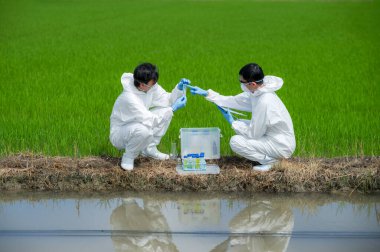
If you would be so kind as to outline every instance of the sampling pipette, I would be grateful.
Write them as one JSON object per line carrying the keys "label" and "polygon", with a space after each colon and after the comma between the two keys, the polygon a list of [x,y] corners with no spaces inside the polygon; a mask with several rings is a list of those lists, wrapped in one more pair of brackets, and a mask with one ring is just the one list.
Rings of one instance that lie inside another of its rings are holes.
{"label": "sampling pipette", "polygon": [[216,106],[223,110],[227,112],[229,112],[233,114],[241,115],[242,116],[246,116],[245,114],[232,110],[231,109],[226,107],[222,107],[216,104]]}

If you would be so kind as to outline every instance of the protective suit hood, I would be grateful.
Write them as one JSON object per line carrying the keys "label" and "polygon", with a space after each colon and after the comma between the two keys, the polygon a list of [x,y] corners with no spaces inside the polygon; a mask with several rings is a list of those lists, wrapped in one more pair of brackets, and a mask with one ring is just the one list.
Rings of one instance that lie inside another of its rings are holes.
{"label": "protective suit hood", "polygon": [[253,96],[258,96],[264,93],[274,92],[278,90],[282,87],[283,83],[283,79],[275,76],[269,76],[269,75],[264,77],[264,82],[260,88],[256,90],[253,94]]}

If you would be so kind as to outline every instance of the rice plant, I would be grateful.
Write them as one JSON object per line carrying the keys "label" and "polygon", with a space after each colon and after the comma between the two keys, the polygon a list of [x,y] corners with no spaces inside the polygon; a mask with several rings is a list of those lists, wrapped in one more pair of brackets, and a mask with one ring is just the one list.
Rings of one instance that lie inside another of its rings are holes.
{"label": "rice plant", "polygon": [[[283,88],[277,92],[287,107],[293,119],[297,142],[296,156],[351,156],[380,154],[379,53],[380,34],[376,31],[380,25],[379,12],[379,1],[268,1],[229,0],[211,1],[171,0],[154,1],[144,0],[119,1],[89,0],[68,1],[52,0],[15,0],[0,2],[0,155],[27,151],[52,155],[86,156],[91,155],[121,155],[109,142],[109,117],[115,100],[121,91],[120,77],[123,72],[132,72],[135,66],[143,62],[151,62],[157,65],[160,71],[159,83],[169,92],[182,77],[190,79],[192,83],[206,89],[210,88],[225,95],[232,95],[241,92],[238,80],[238,70],[247,63],[256,62],[262,66],[265,73],[282,77],[285,82]],[[222,131],[221,151],[223,155],[232,155],[228,142],[234,132],[215,107],[203,98],[188,96],[188,103],[185,109],[176,112],[171,125],[158,148],[168,153],[172,141],[178,141],[179,129],[191,127],[219,127]]]}

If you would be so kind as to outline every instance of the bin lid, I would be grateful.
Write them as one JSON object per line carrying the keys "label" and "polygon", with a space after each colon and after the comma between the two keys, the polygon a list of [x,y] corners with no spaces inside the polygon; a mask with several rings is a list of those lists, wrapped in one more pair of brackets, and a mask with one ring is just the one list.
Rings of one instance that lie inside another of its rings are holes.
{"label": "bin lid", "polygon": [[186,133],[190,132],[195,133],[203,133],[216,132],[220,133],[220,129],[216,127],[211,127],[207,128],[182,128],[180,129],[180,133]]}

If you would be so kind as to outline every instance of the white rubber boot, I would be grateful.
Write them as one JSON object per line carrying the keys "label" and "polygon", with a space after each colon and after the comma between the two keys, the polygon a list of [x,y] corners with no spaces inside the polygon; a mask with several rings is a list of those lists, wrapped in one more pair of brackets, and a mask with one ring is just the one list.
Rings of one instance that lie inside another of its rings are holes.
{"label": "white rubber boot", "polygon": [[253,170],[257,171],[261,171],[263,172],[268,171],[275,165],[279,163],[277,160],[276,162],[272,162],[267,164],[255,165],[253,166]]}
{"label": "white rubber boot", "polygon": [[269,171],[272,167],[274,165],[270,164],[265,164],[263,165],[257,165],[253,166],[253,170],[257,171],[266,172],[264,171]]}
{"label": "white rubber boot", "polygon": [[121,161],[121,167],[125,170],[129,171],[133,170],[134,166],[134,159],[127,157],[124,153]]}

